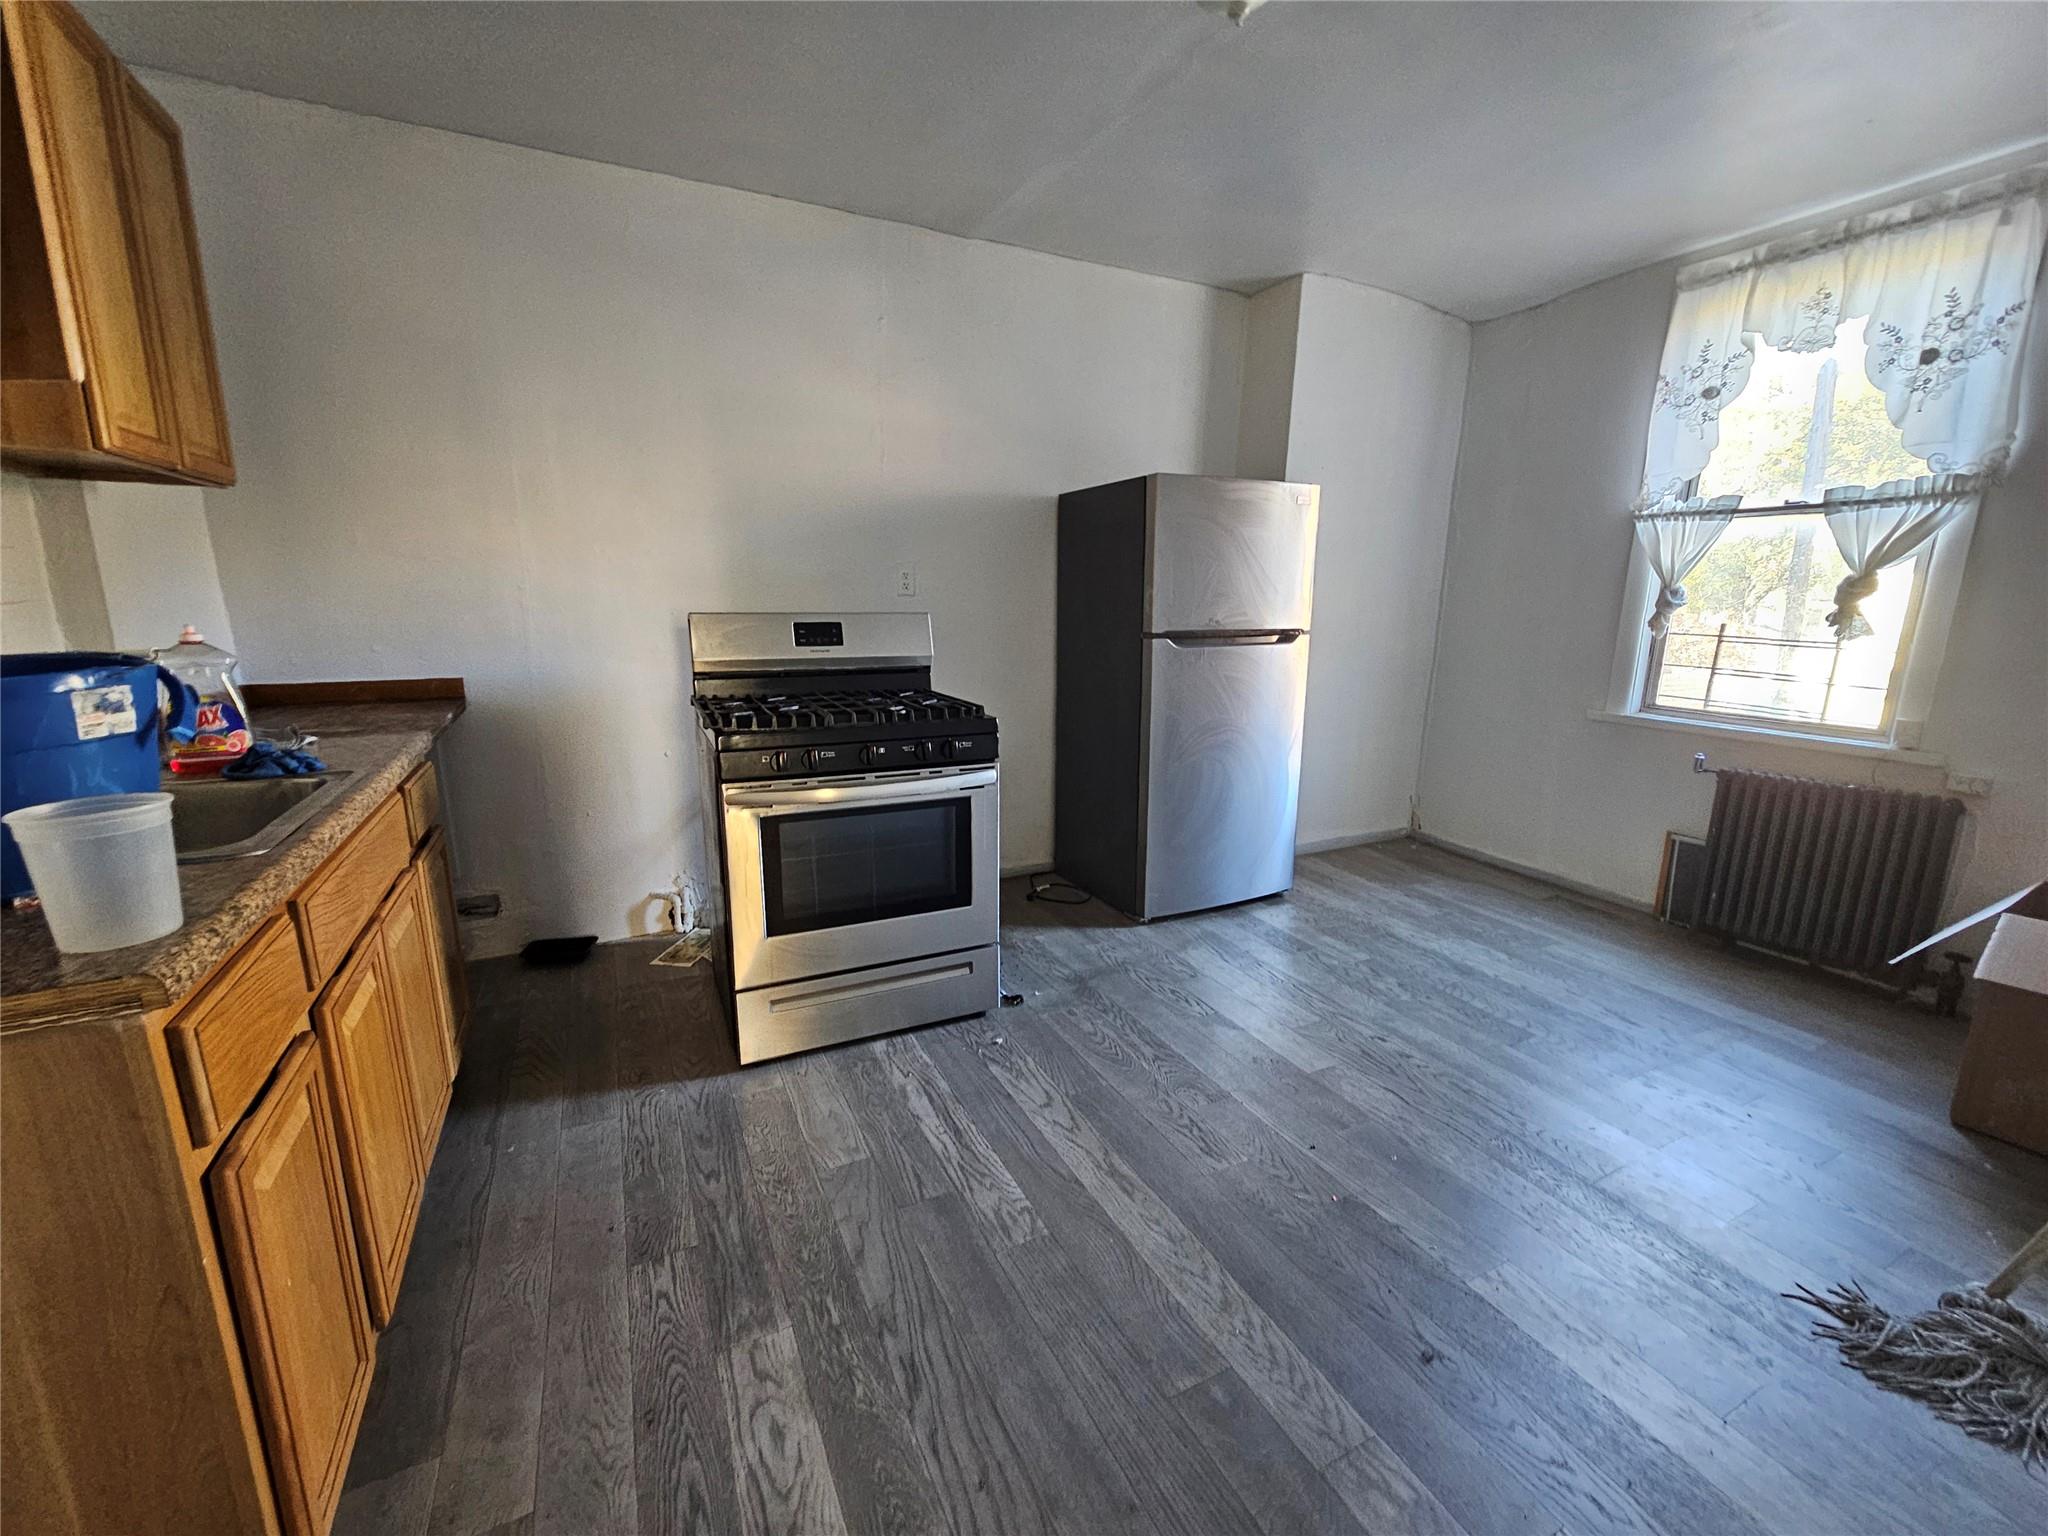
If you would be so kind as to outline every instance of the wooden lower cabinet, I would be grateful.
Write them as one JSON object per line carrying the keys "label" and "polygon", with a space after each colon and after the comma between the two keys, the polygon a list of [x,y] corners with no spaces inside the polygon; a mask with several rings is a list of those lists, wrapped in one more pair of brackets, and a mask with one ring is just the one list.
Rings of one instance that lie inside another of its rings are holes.
{"label": "wooden lower cabinet", "polygon": [[390,1321],[451,1092],[466,1002],[441,830],[414,847],[401,797],[394,793],[173,1010],[0,1021],[0,1529],[8,1532],[325,1536],[334,1518],[373,1374],[376,1332]]}
{"label": "wooden lower cabinet", "polygon": [[304,941],[307,957],[316,977],[335,973],[406,868],[412,854],[404,808],[396,794],[373,812],[295,895],[290,903]]}
{"label": "wooden lower cabinet", "polygon": [[421,1197],[424,1174],[407,1047],[382,944],[373,931],[345,964],[314,1009],[315,1028],[327,1058],[371,1318],[381,1329],[391,1316]]}
{"label": "wooden lower cabinet", "polygon": [[451,1096],[454,1065],[443,974],[434,918],[423,881],[424,867],[415,861],[392,892],[379,918],[378,931],[402,1044],[405,1050],[412,1100],[423,1165],[430,1162]]}
{"label": "wooden lower cabinet", "polygon": [[166,1042],[183,1091],[188,1125],[195,1147],[210,1144],[232,1127],[255,1100],[289,1042],[306,1027],[311,995],[301,957],[301,947],[290,916],[281,912],[264,924],[231,964],[166,1028]]}
{"label": "wooden lower cabinet", "polygon": [[302,1035],[287,1053],[271,1085],[239,1127],[208,1175],[236,1317],[272,1472],[281,1523],[289,1536],[316,1536],[327,1530],[338,1501],[373,1372],[374,1348],[322,1053],[312,1036]]}
{"label": "wooden lower cabinet", "polygon": [[434,915],[438,952],[443,969],[452,1050],[451,1063],[459,1061],[461,1044],[465,1039],[471,1007],[453,888],[446,833],[438,827],[429,836],[418,857],[424,887]]}

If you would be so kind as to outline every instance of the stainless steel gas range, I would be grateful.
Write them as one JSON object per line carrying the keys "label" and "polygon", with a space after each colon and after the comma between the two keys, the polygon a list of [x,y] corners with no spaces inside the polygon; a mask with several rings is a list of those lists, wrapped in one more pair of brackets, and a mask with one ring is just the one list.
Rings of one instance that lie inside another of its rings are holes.
{"label": "stainless steel gas range", "polygon": [[693,702],[706,737],[707,835],[717,838],[719,888],[712,905],[723,928],[714,947],[743,1063],[989,1010],[997,1003],[998,725],[979,705],[932,690],[930,614],[690,614]]}

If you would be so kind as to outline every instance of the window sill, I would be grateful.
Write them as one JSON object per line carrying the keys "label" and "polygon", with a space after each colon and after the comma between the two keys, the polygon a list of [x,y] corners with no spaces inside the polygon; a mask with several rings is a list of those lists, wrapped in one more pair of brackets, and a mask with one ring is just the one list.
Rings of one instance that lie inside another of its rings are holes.
{"label": "window sill", "polygon": [[1589,719],[1609,723],[1626,724],[1711,738],[1733,738],[1834,755],[1882,759],[1897,763],[1946,768],[1948,759],[1939,753],[1901,747],[1877,741],[1852,740],[1737,722],[1706,721],[1644,712],[1620,712],[1597,708],[1586,711]]}

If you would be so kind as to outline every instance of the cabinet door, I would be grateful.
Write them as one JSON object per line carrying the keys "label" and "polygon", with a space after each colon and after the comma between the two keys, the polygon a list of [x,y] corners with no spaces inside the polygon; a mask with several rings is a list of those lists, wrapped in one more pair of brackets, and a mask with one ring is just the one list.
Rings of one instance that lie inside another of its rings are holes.
{"label": "cabinet door", "polygon": [[459,1069],[460,1051],[468,1027],[470,1002],[445,830],[437,826],[420,855],[426,891],[434,913],[439,955],[444,970],[452,1041],[451,1070]]}
{"label": "cabinet door", "polygon": [[177,425],[180,466],[196,477],[232,485],[234,473],[218,367],[185,171],[181,134],[174,120],[130,74],[120,72],[132,205],[141,238],[141,258],[159,319],[164,346],[164,367]]}
{"label": "cabinet door", "polygon": [[381,946],[372,932],[315,1006],[315,1025],[327,1057],[371,1317],[381,1328],[390,1318],[418,1210],[423,1180],[412,1086],[396,1008]]}
{"label": "cabinet door", "polygon": [[422,1168],[429,1166],[451,1093],[452,1071],[443,975],[436,950],[432,913],[426,902],[420,864],[415,863],[395,888],[377,924],[401,1042],[405,1050]]}
{"label": "cabinet door", "polygon": [[284,1530],[291,1536],[314,1536],[329,1529],[373,1373],[374,1339],[366,1312],[353,1226],[320,1051],[309,1036],[288,1051],[270,1087],[235,1133],[208,1176],[218,1220],[232,1297]]}
{"label": "cabinet door", "polygon": [[137,226],[123,174],[122,69],[82,18],[66,3],[6,4],[5,27],[31,173],[43,214],[44,234],[70,371],[83,382],[95,438],[101,447],[150,463],[174,467],[178,463],[177,428],[164,368],[162,340],[142,263]]}

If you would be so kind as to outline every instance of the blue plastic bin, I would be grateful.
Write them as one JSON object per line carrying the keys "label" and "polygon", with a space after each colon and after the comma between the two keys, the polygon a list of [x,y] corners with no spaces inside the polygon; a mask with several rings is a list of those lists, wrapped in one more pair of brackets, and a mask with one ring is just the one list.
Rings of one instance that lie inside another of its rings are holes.
{"label": "blue plastic bin", "polygon": [[[0,812],[85,796],[157,791],[160,775],[158,683],[164,684],[172,704],[167,730],[188,734],[196,721],[197,700],[191,689],[147,657],[121,653],[59,652],[0,655]],[[32,888],[13,835],[0,828],[0,898],[28,894]]]}

